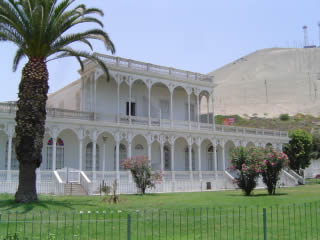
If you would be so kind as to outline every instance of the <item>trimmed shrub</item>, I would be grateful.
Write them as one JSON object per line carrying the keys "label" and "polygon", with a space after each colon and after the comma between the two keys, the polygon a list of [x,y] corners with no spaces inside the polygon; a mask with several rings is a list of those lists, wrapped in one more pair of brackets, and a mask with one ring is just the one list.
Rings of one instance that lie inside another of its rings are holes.
{"label": "trimmed shrub", "polygon": [[282,121],[288,121],[290,118],[288,114],[280,114],[279,119]]}

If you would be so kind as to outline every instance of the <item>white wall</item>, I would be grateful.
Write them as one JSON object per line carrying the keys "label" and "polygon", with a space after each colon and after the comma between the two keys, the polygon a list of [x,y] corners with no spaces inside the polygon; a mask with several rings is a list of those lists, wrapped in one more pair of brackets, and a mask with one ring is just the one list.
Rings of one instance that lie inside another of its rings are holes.
{"label": "white wall", "polygon": [[48,98],[47,105],[49,107],[58,108],[62,108],[72,110],[80,110],[80,89],[81,83],[80,85],[80,80],[77,80],[63,88],[54,93],[50,94]]}

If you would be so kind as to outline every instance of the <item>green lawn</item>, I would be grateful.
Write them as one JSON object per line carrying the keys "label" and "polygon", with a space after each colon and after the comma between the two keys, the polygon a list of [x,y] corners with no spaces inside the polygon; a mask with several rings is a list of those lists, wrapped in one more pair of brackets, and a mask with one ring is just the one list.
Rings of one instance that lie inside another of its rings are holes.
{"label": "green lawn", "polygon": [[131,239],[241,239],[263,239],[263,208],[266,208],[266,218],[268,239],[320,239],[320,184],[315,184],[289,188],[278,189],[277,196],[267,196],[265,190],[256,190],[252,197],[245,197],[241,191],[208,192],[196,193],[154,194],[145,196],[129,195],[120,195],[120,203],[115,205],[103,202],[101,196],[79,197],[68,197],[40,196],[40,202],[35,204],[16,205],[13,200],[13,196],[7,195],[0,195],[0,240],[6,239],[6,235],[18,233],[20,239],[90,239],[127,239],[129,230]]}
{"label": "green lawn", "polygon": [[102,202],[102,196],[76,197],[62,196],[48,196],[40,195],[38,204],[31,204],[19,205],[14,202],[12,195],[0,195],[0,212],[9,210],[12,211],[27,212],[32,210],[37,211],[88,211],[100,211],[108,209],[120,210],[156,210],[161,209],[166,210],[192,208],[209,208],[216,207],[229,208],[241,206],[255,206],[266,207],[278,205],[283,205],[296,204],[308,202],[320,201],[320,184],[308,185],[291,188],[287,188],[277,189],[277,195],[273,196],[267,195],[267,190],[255,190],[253,196],[249,197],[244,196],[240,190],[234,191],[206,192],[184,193],[150,194],[144,196],[134,195],[120,195],[120,203],[115,205],[107,202]]}

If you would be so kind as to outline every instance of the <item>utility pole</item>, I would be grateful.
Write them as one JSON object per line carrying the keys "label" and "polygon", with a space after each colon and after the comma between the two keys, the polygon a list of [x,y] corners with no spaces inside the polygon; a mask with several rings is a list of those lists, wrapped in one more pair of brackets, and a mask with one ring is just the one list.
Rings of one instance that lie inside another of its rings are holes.
{"label": "utility pole", "polygon": [[265,86],[266,96],[266,102],[268,105],[269,100],[268,102],[268,91],[267,80],[264,81]]}

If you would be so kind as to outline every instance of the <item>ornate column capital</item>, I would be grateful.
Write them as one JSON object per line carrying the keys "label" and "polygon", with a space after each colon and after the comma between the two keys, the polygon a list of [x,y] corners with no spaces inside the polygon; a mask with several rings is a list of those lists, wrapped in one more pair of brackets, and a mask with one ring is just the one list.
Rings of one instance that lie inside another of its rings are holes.
{"label": "ornate column capital", "polygon": [[89,132],[89,137],[92,142],[96,142],[97,141],[98,133],[97,129],[91,129],[90,134]]}
{"label": "ornate column capital", "polygon": [[196,137],[196,141],[195,142],[198,147],[200,147],[202,142],[202,138],[200,137]]}
{"label": "ornate column capital", "polygon": [[57,139],[58,135],[60,131],[61,130],[57,127],[55,126],[50,128],[49,127],[49,132],[48,132],[51,138],[56,139]]}
{"label": "ornate column capital", "polygon": [[185,87],[186,92],[189,97],[192,93],[192,89],[193,91],[192,87]]}
{"label": "ornate column capital", "polygon": [[130,88],[132,86],[133,78],[133,77],[128,75],[128,76],[125,77],[125,81],[128,85]]}
{"label": "ornate column capital", "polygon": [[151,88],[153,84],[153,80],[151,79],[147,79],[145,82],[148,89],[149,90],[151,90]]}
{"label": "ornate column capital", "polygon": [[211,141],[214,148],[215,147],[216,149],[218,142],[217,144],[217,139],[213,138]]}
{"label": "ornate column capital", "polygon": [[76,129],[76,133],[78,137],[78,140],[81,141],[83,140],[85,136],[84,131],[85,130],[81,128],[77,128],[79,129]]}
{"label": "ornate column capital", "polygon": [[174,145],[176,138],[176,136],[170,136],[168,140],[168,142],[171,144],[169,145]]}
{"label": "ornate column capital", "polygon": [[187,139],[188,146],[191,146],[193,143],[193,137],[192,136],[188,136]]}
{"label": "ornate column capital", "polygon": [[170,83],[167,85],[169,90],[170,94],[173,94],[174,88],[175,90],[176,85],[172,83]]}
{"label": "ornate column capital", "polygon": [[200,96],[201,91],[202,90],[198,88],[194,88],[194,90],[193,90],[195,95],[198,97]]}

